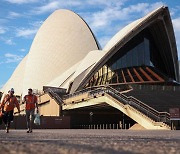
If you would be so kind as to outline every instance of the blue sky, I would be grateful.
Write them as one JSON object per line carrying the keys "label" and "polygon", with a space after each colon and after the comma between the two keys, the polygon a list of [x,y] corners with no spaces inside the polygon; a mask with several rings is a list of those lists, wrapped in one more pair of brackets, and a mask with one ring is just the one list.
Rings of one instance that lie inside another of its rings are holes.
{"label": "blue sky", "polygon": [[180,60],[180,5],[179,0],[165,0],[161,1],[155,0],[0,0],[0,73],[0,88],[6,83],[19,63],[23,58],[29,51],[31,44],[36,33],[39,28],[45,19],[53,12],[58,9],[69,9],[75,12],[81,16],[88,24],[94,33],[102,47],[109,41],[111,37],[129,23],[145,15],[149,12],[162,5],[167,5],[169,8],[175,32],[177,46],[178,48],[178,56]]}

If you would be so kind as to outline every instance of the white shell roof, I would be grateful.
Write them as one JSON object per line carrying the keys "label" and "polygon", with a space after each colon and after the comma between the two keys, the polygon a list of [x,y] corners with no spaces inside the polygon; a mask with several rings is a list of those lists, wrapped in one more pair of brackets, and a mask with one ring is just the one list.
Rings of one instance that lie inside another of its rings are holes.
{"label": "white shell roof", "polygon": [[[72,88],[72,90],[75,85],[77,86],[79,82],[78,81],[83,79],[83,78],[90,70],[89,68],[95,65],[97,61],[99,61],[101,57],[105,54],[105,52],[100,50],[92,50],[94,51],[90,51],[84,59],[80,62],[76,64],[69,69],[67,71],[60,75],[52,81],[51,82],[47,84],[47,86],[58,87],[64,88],[68,89],[70,83],[74,81]],[[85,74],[81,75],[83,73]],[[85,73],[83,72],[87,72]]]}
{"label": "white shell roof", "polygon": [[[23,88],[22,86],[18,87],[23,95],[27,93],[27,89],[30,88],[35,89],[42,90],[43,86],[46,85],[53,80],[65,72],[84,58],[90,51],[99,49],[98,44],[92,32],[88,26],[82,18],[73,12],[68,10],[57,10],[48,17],[42,25],[36,35],[31,46],[30,50],[26,59],[26,65],[21,66],[21,63],[19,68],[16,68],[15,72],[19,71],[22,72],[22,68],[26,70],[24,71],[23,78],[18,82],[22,82]],[[13,82],[16,75],[12,75],[12,79],[8,81],[6,85],[11,85],[9,87],[16,86],[16,82]]]}
{"label": "white shell roof", "polygon": [[101,50],[96,50],[89,52],[85,58],[83,59],[81,63],[78,67],[74,75],[73,74],[74,81],[72,86],[71,91],[74,91],[79,84],[83,79],[91,70],[96,63],[97,62],[105,55],[105,52]]}
{"label": "white shell roof", "polygon": [[[68,79],[72,77],[75,72],[78,66],[80,65],[81,61],[79,62],[70,68],[62,74],[61,74],[49,83],[48,82],[47,86],[57,87],[66,88],[67,90],[70,81]],[[67,87],[65,86],[62,87],[61,85],[63,84],[63,86],[66,82],[68,84]]]}
{"label": "white shell roof", "polygon": [[139,19],[131,23],[125,27],[116,34],[113,37],[106,45],[103,49],[103,50],[105,53],[103,57],[98,61],[97,61],[96,65],[92,66],[94,67],[90,69],[92,70],[88,72],[90,73],[86,73],[86,74],[83,78],[83,80],[79,81],[79,84],[77,85],[76,86],[73,90],[74,91],[78,89],[80,87],[81,87],[84,82],[87,81],[88,78],[92,71],[96,71],[95,70],[99,64],[103,63],[104,60],[108,58],[109,55],[107,54],[111,53],[112,49],[118,44],[126,38],[130,36],[127,36],[132,32],[136,31],[137,29],[138,31],[140,26],[145,24],[150,19],[159,12],[162,12],[160,11],[166,7],[164,6],[162,6],[158,8],[148,14],[142,18]]}
{"label": "white shell roof", "polygon": [[155,13],[162,8],[164,8],[164,6],[162,6],[158,8],[151,12],[145,16],[129,24],[113,36],[113,38],[107,43],[103,49],[104,51],[108,51],[112,48],[122,40],[133,30],[140,26],[141,24]]}
{"label": "white shell roof", "polygon": [[24,84],[23,91],[27,91],[28,88],[31,87],[34,89],[42,89],[42,86],[48,84],[52,80],[58,76],[58,75],[64,73],[68,69],[84,58],[88,53],[90,51],[98,48],[96,41],[91,31],[87,25],[78,15],[71,11],[67,10],[58,10],[51,14],[48,18],[43,24],[40,28],[35,37],[31,47],[27,61],[24,79]]}
{"label": "white shell roof", "polygon": [[[137,31],[139,27],[148,21],[153,16],[165,6],[163,6],[153,11],[144,17],[137,20],[128,25],[117,33],[106,45],[102,51],[98,50],[98,47],[96,39],[87,25],[78,15],[68,10],[58,10],[53,13],[44,23],[39,30],[33,42],[29,53],[19,65],[16,69],[12,76],[3,88],[3,90],[10,88],[14,81],[14,89],[19,84],[18,81],[22,81],[22,86],[20,86],[18,92],[23,91],[23,95],[27,90],[29,88],[37,89],[41,90],[44,85],[56,87],[68,88],[70,83],[73,82],[71,92],[73,92],[79,88],[83,82],[87,80],[88,76],[96,69],[99,64],[101,64],[116,45],[119,44],[134,31]],[[20,77],[16,77],[17,72],[25,73]]]}
{"label": "white shell roof", "polygon": [[12,88],[14,88],[15,92],[16,95],[20,95],[22,94],[22,90],[23,84],[24,74],[26,63],[28,56],[29,55],[26,55],[16,68],[9,80],[8,80],[1,90],[2,91],[6,93]]}

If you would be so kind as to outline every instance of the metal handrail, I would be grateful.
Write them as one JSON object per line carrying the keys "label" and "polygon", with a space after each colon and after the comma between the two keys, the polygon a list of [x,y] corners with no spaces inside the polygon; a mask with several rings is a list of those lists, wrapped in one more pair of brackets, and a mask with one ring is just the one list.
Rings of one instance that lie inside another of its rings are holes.
{"label": "metal handrail", "polygon": [[[114,93],[118,95],[122,98],[123,97],[126,101],[126,103],[130,105],[139,110],[145,114],[150,114],[147,116],[151,116],[152,119],[157,120],[155,121],[160,121],[164,120],[167,122],[169,122],[170,118],[170,117],[169,113],[165,112],[160,112],[156,110],[144,103],[138,100],[132,96],[128,97],[125,95],[120,93],[115,89],[111,88],[113,87],[107,87],[113,90],[113,91],[117,91]],[[156,118],[154,119],[154,115]],[[153,114],[153,118],[152,116]],[[165,119],[164,118],[165,116]]]}
{"label": "metal handrail", "polygon": [[94,95],[105,93],[109,94],[111,96],[119,101],[125,105],[127,105],[127,104],[131,106],[144,114],[154,120],[159,122],[161,121],[170,123],[170,117],[169,113],[165,112],[160,112],[151,107],[144,103],[138,100],[132,96],[129,96],[129,97],[125,95],[120,93],[120,92],[113,88],[109,86],[102,86],[100,87],[95,88],[92,90],[93,88],[89,88],[70,95],[66,95],[63,99],[66,99],[81,95],[85,93],[88,93],[88,97],[92,97]]}

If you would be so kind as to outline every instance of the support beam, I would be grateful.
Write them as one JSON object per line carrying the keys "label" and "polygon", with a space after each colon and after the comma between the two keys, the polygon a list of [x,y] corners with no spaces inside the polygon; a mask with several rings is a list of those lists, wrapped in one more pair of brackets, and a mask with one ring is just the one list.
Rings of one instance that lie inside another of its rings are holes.
{"label": "support beam", "polygon": [[151,73],[154,77],[158,79],[159,81],[164,82],[164,79],[162,78],[148,67],[146,67],[146,70]]}
{"label": "support beam", "polygon": [[123,78],[125,84],[126,82],[126,78],[125,78],[123,70],[121,70],[121,71]]}
{"label": "support beam", "polygon": [[150,81],[155,81],[144,71],[141,67],[139,68],[140,70],[146,78]]}
{"label": "support beam", "polygon": [[127,71],[129,76],[130,76],[132,83],[134,83],[135,82],[133,77],[130,72],[128,68]]}
{"label": "support beam", "polygon": [[137,77],[141,82],[145,82],[144,81],[134,67],[133,70]]}

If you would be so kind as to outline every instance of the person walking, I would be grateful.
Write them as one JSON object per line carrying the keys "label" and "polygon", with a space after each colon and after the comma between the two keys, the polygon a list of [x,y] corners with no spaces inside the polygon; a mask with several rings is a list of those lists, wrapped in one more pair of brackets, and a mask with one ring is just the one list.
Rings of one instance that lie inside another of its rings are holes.
{"label": "person walking", "polygon": [[12,87],[10,91],[9,89],[7,96],[6,94],[0,105],[0,108],[3,112],[3,118],[2,118],[6,128],[6,133],[9,133],[10,125],[11,121],[13,121],[14,115],[13,117],[14,109],[16,106],[18,110],[19,115],[20,113],[20,107],[17,99],[14,95],[14,90]]}
{"label": "person walking", "polygon": [[32,128],[34,117],[35,108],[37,108],[37,113],[39,112],[38,109],[37,97],[32,93],[32,89],[30,87],[28,90],[28,95],[25,95],[23,101],[26,105],[25,106],[26,116],[27,128],[27,130],[28,128],[27,133],[32,133]]}

